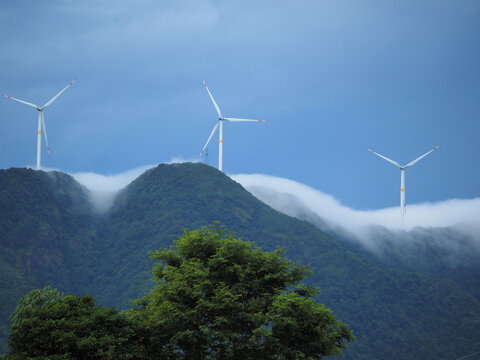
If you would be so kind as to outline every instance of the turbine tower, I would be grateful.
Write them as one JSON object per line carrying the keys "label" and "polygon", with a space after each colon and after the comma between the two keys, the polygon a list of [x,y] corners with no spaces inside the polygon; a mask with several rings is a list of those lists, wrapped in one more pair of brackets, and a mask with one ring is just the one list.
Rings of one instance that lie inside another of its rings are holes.
{"label": "turbine tower", "polygon": [[223,117],[219,108],[215,101],[204,80],[202,80],[205,87],[209,95],[218,114],[218,121],[214,127],[208,139],[199,156],[200,158],[203,153],[207,147],[211,139],[218,128],[219,128],[219,156],[218,168],[221,172],[223,168],[222,164],[223,160],[223,121],[236,122],[267,122],[267,120],[239,119],[241,118],[229,118]]}
{"label": "turbine tower", "polygon": [[47,135],[46,130],[45,122],[43,112],[43,110],[53,103],[58,97],[74,83],[77,79],[76,78],[71,82],[67,86],[51,99],[43,106],[38,106],[29,102],[28,102],[14,98],[5,94],[3,94],[6,98],[11,99],[24,104],[31,107],[35,108],[38,112],[38,119],[37,142],[37,156],[36,169],[40,171],[41,165],[41,140],[42,128],[45,139],[48,153],[50,154]]}
{"label": "turbine tower", "polygon": [[402,220],[403,220],[406,212],[405,191],[405,169],[413,165],[428,155],[435,150],[436,150],[442,145],[439,145],[407,164],[407,165],[403,166],[392,160],[384,156],[377,153],[370,149],[366,149],[370,152],[380,157],[398,167],[401,171],[401,178],[400,199],[400,207],[402,215]]}

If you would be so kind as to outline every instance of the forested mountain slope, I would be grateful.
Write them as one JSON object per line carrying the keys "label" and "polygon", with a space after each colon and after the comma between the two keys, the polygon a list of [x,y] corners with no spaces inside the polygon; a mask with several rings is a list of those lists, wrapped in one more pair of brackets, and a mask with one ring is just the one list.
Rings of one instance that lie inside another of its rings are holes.
{"label": "forested mountain slope", "polygon": [[264,182],[253,185],[247,182],[245,188],[259,199],[274,208],[291,216],[310,222],[320,229],[330,234],[345,246],[355,253],[364,255],[383,266],[405,271],[421,273],[437,279],[450,279],[480,301],[480,239],[479,234],[475,232],[476,225],[467,222],[459,223],[455,226],[433,227],[415,227],[407,231],[379,225],[364,225],[359,234],[353,233],[351,223],[340,218],[334,223],[325,220],[311,207],[313,203],[307,204],[301,197],[305,194],[296,193]]}
{"label": "forested mountain slope", "polygon": [[[387,266],[347,247],[309,223],[284,215],[262,203],[238,184],[214,168],[201,164],[181,164],[161,165],[146,172],[120,192],[112,209],[102,216],[92,214],[84,190],[68,175],[20,169],[7,170],[0,174],[0,185],[9,182],[5,178],[10,178],[9,189],[0,188],[1,251],[10,255],[2,256],[1,269],[7,272],[11,291],[7,294],[2,293],[2,301],[16,302],[24,289],[48,283],[64,291],[82,295],[91,292],[102,304],[128,308],[128,302],[145,294],[152,286],[150,262],[147,251],[168,246],[183,233],[184,228],[194,229],[217,220],[245,240],[254,241],[266,251],[283,246],[289,259],[313,266],[314,275],[308,280],[321,289],[319,300],[332,310],[338,319],[348,324],[359,340],[345,352],[347,359],[404,359],[421,358],[452,359],[480,347],[480,302],[452,281]],[[27,248],[33,253],[47,254],[45,260],[28,272],[21,265],[27,261],[7,262],[6,257],[22,259]],[[12,191],[26,196],[11,197]]]}
{"label": "forested mountain slope", "polygon": [[32,288],[52,284],[70,293],[84,293],[89,291],[89,283],[88,269],[84,268],[85,260],[94,252],[96,227],[87,196],[83,188],[71,176],[57,172],[46,172],[27,169],[0,170],[0,324],[1,350],[5,350],[5,340],[8,329],[7,320],[20,297]]}

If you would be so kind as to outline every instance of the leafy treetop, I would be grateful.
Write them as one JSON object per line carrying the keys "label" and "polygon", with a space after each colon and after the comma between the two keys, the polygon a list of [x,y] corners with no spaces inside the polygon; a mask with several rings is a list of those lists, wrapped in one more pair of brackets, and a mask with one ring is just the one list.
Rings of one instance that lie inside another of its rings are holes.
{"label": "leafy treetop", "polygon": [[10,349],[5,358],[11,360],[30,359],[34,360],[57,359],[87,359],[91,360],[144,359],[141,344],[141,338],[138,334],[138,328],[129,318],[112,308],[106,308],[96,305],[94,299],[89,296],[63,296],[55,289],[47,287],[42,289],[34,290],[24,296],[17,307],[9,338],[9,345]]}
{"label": "leafy treetop", "polygon": [[150,294],[136,302],[136,307],[130,314],[141,321],[146,329],[145,344],[148,353],[161,358],[186,359],[320,359],[325,356],[340,355],[347,342],[354,339],[352,333],[345,324],[338,322],[330,311],[314,301],[318,289],[299,284],[310,271],[304,266],[296,265],[282,255],[283,251],[264,252],[255,244],[239,240],[217,223],[209,227],[191,231],[186,230],[183,237],[179,238],[171,248],[152,252],[151,256],[156,262],[153,271],[156,284]]}

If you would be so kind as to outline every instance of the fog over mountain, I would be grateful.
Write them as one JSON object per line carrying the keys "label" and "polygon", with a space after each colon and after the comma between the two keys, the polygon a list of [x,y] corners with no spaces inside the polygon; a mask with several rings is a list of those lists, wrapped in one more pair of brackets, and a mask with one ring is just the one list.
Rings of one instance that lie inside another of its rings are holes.
{"label": "fog over mountain", "polygon": [[[190,163],[162,164],[145,171],[149,166],[114,175],[101,175],[93,173],[74,174],[83,184],[79,184],[73,176],[57,171],[38,171],[14,168],[1,171],[1,204],[5,210],[1,214],[2,251],[0,255],[2,274],[0,324],[0,352],[6,351],[6,341],[9,325],[7,320],[21,296],[33,288],[39,288],[48,284],[70,294],[92,294],[100,304],[125,309],[130,307],[130,301],[146,294],[153,285],[151,277],[152,262],[147,255],[148,250],[166,248],[187,229],[194,229],[217,220],[244,240],[255,242],[262,249],[269,251],[282,247],[291,261],[311,265],[313,273],[308,281],[321,289],[317,300],[329,307],[338,318],[351,326],[358,341],[347,350],[345,359],[454,359],[475,349],[480,337],[480,264],[474,251],[465,251],[471,238],[451,228],[416,228],[400,231],[377,225],[371,230],[379,240],[378,247],[383,256],[364,249],[359,238],[338,235],[339,231],[323,232],[310,223],[283,214],[258,200],[240,184],[211,166]],[[245,175],[258,188],[263,189],[271,200],[279,200],[286,212],[294,209],[297,216],[307,218],[318,226],[343,229],[344,234],[351,233],[362,226],[346,228],[348,217],[343,213],[356,211],[343,208],[331,197],[312,189],[306,194],[293,190],[279,189],[255,176]],[[92,213],[86,188],[90,188],[90,200],[109,209],[104,215]],[[456,252],[444,245],[446,239],[461,245]],[[327,215],[315,209],[316,200],[323,200]],[[109,192],[115,200],[111,209],[102,192]],[[447,260],[454,265],[473,259],[464,266],[445,266]],[[414,241],[404,237],[415,233]],[[392,233],[406,235],[394,237]]]}
{"label": "fog over mountain", "polygon": [[149,165],[132,169],[123,173],[110,175],[103,175],[91,172],[71,173],[70,175],[74,177],[77,181],[86,187],[89,191],[90,199],[95,209],[100,213],[104,213],[110,208],[114,201],[115,197],[119,190],[123,188],[147,170],[153,167],[155,165]]}
{"label": "fog over mountain", "polygon": [[[414,252],[426,251],[426,246],[444,249],[444,258],[453,263],[464,260],[465,256],[476,256],[480,250],[480,198],[468,199],[451,199],[440,202],[412,204],[407,206],[407,213],[402,224],[399,206],[374,210],[356,210],[342,204],[332,196],[290,179],[260,174],[239,174],[230,176],[259,199],[280,212],[309,221],[323,230],[352,241],[356,241],[368,249],[380,254],[386,252],[393,246]],[[104,175],[88,172],[70,174],[78,181],[90,190],[90,196],[93,204],[99,212],[107,211],[119,190],[123,188],[153,165],[139,167],[119,174]],[[184,161],[181,159],[173,159],[170,163]]]}
{"label": "fog over mountain", "polygon": [[434,248],[440,258],[455,266],[459,262],[472,261],[477,257],[480,251],[480,198],[470,199],[451,199],[441,202],[413,204],[408,206],[404,222],[402,222],[399,206],[375,210],[356,210],[343,205],[332,196],[292,180],[260,174],[241,174],[231,176],[255,196],[277,210],[292,216],[309,221],[325,231],[330,232],[352,241],[356,241],[368,249],[380,254],[391,252],[393,247],[416,256],[422,253],[428,256],[427,252]]}

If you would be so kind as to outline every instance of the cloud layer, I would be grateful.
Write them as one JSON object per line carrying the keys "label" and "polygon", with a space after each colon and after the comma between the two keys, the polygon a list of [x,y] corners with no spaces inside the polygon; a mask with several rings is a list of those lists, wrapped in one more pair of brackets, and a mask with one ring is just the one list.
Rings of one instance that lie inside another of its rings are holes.
{"label": "cloud layer", "polygon": [[91,172],[87,172],[71,173],[70,175],[74,177],[77,181],[86,187],[89,191],[90,199],[95,209],[100,213],[106,212],[112,205],[119,190],[120,190],[126,186],[147,170],[153,167],[155,165],[148,165],[129,170],[123,173],[110,175],[103,175]]}
{"label": "cloud layer", "polygon": [[408,206],[405,220],[402,222],[400,207],[396,207],[364,211],[356,210],[343,205],[332,196],[292,180],[259,174],[241,174],[231,176],[255,196],[272,207],[289,215],[310,221],[324,230],[329,230],[349,238],[357,240],[371,249],[378,248],[379,237],[395,234],[398,238],[400,232],[404,240],[410,238],[413,233],[419,234],[420,228],[435,230],[449,228],[473,240],[480,246],[480,198],[470,199],[452,199],[440,202],[415,204]]}
{"label": "cloud layer", "polygon": [[[104,175],[92,172],[85,172],[71,173],[69,174],[88,189],[91,202],[95,209],[100,213],[105,213],[112,205],[118,192],[129,184],[146,171],[158,165],[145,165],[127,171],[122,173],[108,175]],[[168,163],[198,162],[198,159],[185,159],[179,156],[175,156]]]}
{"label": "cloud layer", "polygon": [[[448,256],[459,258],[458,254],[474,249],[480,249],[480,198],[470,199],[452,199],[440,202],[415,204],[408,206],[405,220],[402,221],[400,209],[396,207],[365,211],[352,209],[342,204],[332,196],[298,182],[284,178],[258,174],[237,174],[230,177],[238,182],[256,197],[273,208],[288,215],[309,221],[323,230],[352,241],[356,241],[373,251],[382,252],[391,245],[405,249],[420,251],[425,251],[425,244],[432,245],[438,248],[448,249]],[[89,190],[92,203],[99,212],[106,212],[112,205],[117,192],[155,165],[145,165],[119,174],[103,175],[90,172],[76,173],[70,174]],[[184,162],[189,160],[174,158],[168,163]]]}

